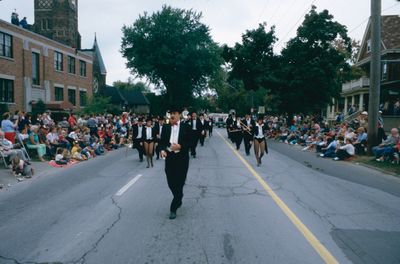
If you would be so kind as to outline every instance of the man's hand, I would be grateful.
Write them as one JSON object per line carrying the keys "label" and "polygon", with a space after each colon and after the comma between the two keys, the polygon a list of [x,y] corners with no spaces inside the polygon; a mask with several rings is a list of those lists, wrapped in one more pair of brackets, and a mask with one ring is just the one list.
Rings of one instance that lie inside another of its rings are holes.
{"label": "man's hand", "polygon": [[167,156],[167,152],[163,150],[163,151],[160,152],[161,158],[165,159]]}
{"label": "man's hand", "polygon": [[179,144],[172,144],[171,146],[171,150],[175,152],[176,151],[181,150],[181,145]]}

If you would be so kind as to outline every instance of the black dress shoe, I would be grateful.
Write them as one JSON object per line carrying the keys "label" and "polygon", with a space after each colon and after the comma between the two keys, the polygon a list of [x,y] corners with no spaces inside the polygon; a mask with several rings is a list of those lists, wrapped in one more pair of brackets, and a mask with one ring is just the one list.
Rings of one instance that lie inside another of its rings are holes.
{"label": "black dress shoe", "polygon": [[176,218],[177,217],[176,212],[170,212],[169,219],[171,219],[171,220]]}

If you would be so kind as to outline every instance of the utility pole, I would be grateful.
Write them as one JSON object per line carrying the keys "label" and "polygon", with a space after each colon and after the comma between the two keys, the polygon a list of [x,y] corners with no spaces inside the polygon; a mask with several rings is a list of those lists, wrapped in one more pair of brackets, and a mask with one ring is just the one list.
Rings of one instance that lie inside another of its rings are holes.
{"label": "utility pole", "polygon": [[372,147],[378,145],[377,139],[378,131],[378,120],[380,100],[380,93],[381,71],[381,0],[371,0],[371,51],[370,78],[369,97],[368,120],[368,148],[370,155],[372,152]]}

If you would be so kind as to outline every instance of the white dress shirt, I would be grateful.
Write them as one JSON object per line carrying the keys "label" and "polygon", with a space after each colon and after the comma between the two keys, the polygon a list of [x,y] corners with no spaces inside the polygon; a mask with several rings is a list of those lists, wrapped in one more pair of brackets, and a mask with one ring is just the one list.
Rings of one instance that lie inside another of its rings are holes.
{"label": "white dress shirt", "polygon": [[258,135],[255,137],[260,139],[263,138],[264,138],[263,129],[263,125],[256,124],[258,125],[256,125],[258,129]]}
{"label": "white dress shirt", "polygon": [[142,131],[143,127],[142,126],[138,126],[138,134],[136,138],[137,139],[141,139],[142,137]]}
{"label": "white dress shirt", "polygon": [[198,120],[194,119],[192,122],[193,130],[197,130],[196,121]]}
{"label": "white dress shirt", "polygon": [[149,140],[153,139],[152,136],[152,127],[146,127],[146,139]]}
{"label": "white dress shirt", "polygon": [[171,145],[174,144],[178,144],[179,131],[180,127],[180,121],[179,121],[175,124],[177,125],[171,125],[171,132],[170,141]]}

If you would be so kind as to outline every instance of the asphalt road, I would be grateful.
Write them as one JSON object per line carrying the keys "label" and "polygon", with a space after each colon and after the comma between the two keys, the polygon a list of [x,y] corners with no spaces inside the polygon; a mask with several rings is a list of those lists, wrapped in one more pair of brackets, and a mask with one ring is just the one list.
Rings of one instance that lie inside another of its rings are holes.
{"label": "asphalt road", "polygon": [[[19,184],[6,192],[0,192],[0,263],[134,263],[298,263],[323,263],[326,256],[330,254],[338,263],[400,263],[400,201],[399,192],[400,180],[362,167],[338,163],[336,169],[330,169],[332,162],[319,159],[313,163],[311,154],[299,152],[300,158],[287,146],[270,144],[270,153],[263,161],[262,167],[254,167],[255,161],[253,156],[240,159],[224,140],[217,133],[225,136],[224,130],[217,130],[212,138],[208,139],[204,147],[199,147],[197,159],[191,159],[183,206],[178,212],[177,220],[168,220],[168,212],[171,195],[166,183],[163,160],[157,161],[153,169],[146,169],[145,164],[139,163],[136,152],[130,150],[126,159],[124,150],[112,152],[105,156]],[[270,186],[270,194],[265,191]],[[321,248],[327,249],[321,253]]]}

